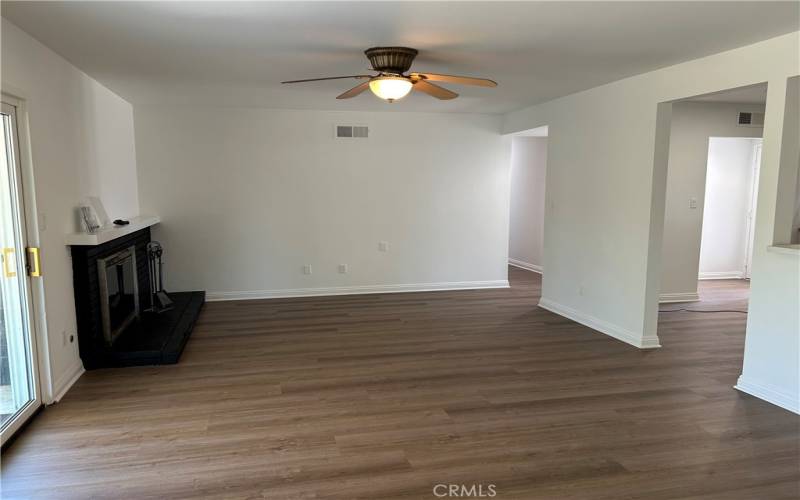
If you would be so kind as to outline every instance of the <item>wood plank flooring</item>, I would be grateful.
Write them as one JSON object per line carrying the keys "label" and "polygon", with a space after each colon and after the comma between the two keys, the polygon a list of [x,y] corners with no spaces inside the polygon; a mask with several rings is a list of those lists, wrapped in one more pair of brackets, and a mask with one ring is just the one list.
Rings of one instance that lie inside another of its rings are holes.
{"label": "wood plank flooring", "polygon": [[[435,484],[482,485],[485,495],[490,484],[502,499],[796,499],[800,494],[800,417],[732,389],[742,365],[745,314],[672,312],[660,314],[661,350],[641,351],[536,307],[540,289],[539,275],[511,268],[511,289],[208,303],[179,365],[101,370],[86,373],[60,403],[45,410],[2,457],[2,498],[114,499],[247,498],[434,498]],[[704,295],[724,297],[704,287]]]}

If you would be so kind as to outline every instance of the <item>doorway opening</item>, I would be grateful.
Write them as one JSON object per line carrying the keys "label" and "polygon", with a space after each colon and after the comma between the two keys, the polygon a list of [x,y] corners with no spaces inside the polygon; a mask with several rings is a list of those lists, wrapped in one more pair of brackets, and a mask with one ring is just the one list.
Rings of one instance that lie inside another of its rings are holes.
{"label": "doorway opening", "polygon": [[511,148],[508,261],[509,267],[509,280],[527,284],[537,290],[537,295],[541,294],[544,258],[545,219],[546,203],[545,198],[547,149],[549,129],[547,125],[513,134]]}
{"label": "doorway opening", "polygon": [[512,138],[510,185],[509,251],[508,260],[509,266],[530,271],[541,275],[544,269],[545,199],[548,129],[547,125],[515,134]]}
{"label": "doorway opening", "polygon": [[765,83],[685,99],[672,103],[662,249],[662,269],[659,312],[725,311],[746,316],[748,299],[758,184],[767,87]]}
{"label": "doorway opening", "polygon": [[699,280],[722,279],[749,279],[752,267],[752,256],[759,170],[761,161],[762,138],[711,137],[709,141],[700,253]]}

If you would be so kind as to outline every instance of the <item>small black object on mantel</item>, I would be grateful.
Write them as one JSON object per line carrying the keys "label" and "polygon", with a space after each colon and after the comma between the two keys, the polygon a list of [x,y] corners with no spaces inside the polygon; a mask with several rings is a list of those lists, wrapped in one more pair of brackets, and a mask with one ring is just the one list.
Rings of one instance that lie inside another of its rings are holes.
{"label": "small black object on mantel", "polygon": [[119,219],[117,219],[113,221],[113,224],[116,226],[123,226],[128,225],[131,223],[127,220]]}

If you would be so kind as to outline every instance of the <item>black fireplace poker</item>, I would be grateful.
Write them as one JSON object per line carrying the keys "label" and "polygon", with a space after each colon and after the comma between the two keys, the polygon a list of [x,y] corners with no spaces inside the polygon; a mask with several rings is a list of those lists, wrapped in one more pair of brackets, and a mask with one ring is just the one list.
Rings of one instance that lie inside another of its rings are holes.
{"label": "black fireplace poker", "polygon": [[152,241],[147,244],[147,250],[150,278],[151,306],[151,311],[157,313],[164,312],[173,308],[173,302],[164,290],[163,283],[163,263],[162,261],[163,249],[160,243],[156,241]]}

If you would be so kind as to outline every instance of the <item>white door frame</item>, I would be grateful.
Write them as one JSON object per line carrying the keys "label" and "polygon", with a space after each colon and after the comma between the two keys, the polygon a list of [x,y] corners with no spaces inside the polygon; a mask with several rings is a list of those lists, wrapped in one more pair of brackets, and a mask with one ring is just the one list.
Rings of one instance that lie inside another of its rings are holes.
{"label": "white door frame", "polygon": [[[21,179],[23,222],[28,246],[41,248],[35,190],[29,122],[28,105],[24,92],[3,81],[1,98],[3,102],[15,107],[19,165]],[[28,293],[32,339],[31,345],[33,361],[33,387],[41,406],[54,402],[46,316],[44,279],[45,280],[46,268],[38,279],[28,280]],[[40,406],[29,405],[26,414],[22,414],[15,424],[9,426],[7,436],[12,435]]]}
{"label": "white door frame", "polygon": [[[16,272],[20,289],[6,299],[15,302],[22,315],[20,324],[16,324],[16,320],[10,325],[13,331],[19,330],[25,336],[18,338],[14,334],[7,337],[8,356],[11,372],[11,383],[16,401],[18,390],[21,396],[23,389],[25,396],[14,403],[19,408],[14,419],[10,420],[0,436],[0,443],[5,443],[42,405],[42,392],[40,387],[36,328],[30,275],[20,267],[20,260],[27,260],[27,249],[32,246],[29,242],[28,235],[26,202],[24,196],[25,190],[21,164],[17,112],[18,102],[2,97],[2,113],[9,117],[11,135],[6,137],[8,141],[4,155],[10,150],[13,154],[8,165],[8,174],[12,192],[8,193],[9,198],[8,202],[18,210],[8,216],[12,231],[18,233],[13,236],[17,251],[15,267],[22,270]],[[30,386],[30,394],[28,390],[24,386]]]}
{"label": "white door frame", "polygon": [[751,275],[755,227],[755,218],[756,212],[762,148],[764,141],[758,141],[753,148],[753,156],[751,190],[746,224],[745,259],[743,265],[743,278],[749,279]]}
{"label": "white door frame", "polygon": [[[29,246],[42,248],[39,225],[34,177],[28,107],[29,103],[24,92],[3,82],[2,100],[15,105],[17,109],[17,125],[18,131],[20,164],[22,172],[23,195],[27,236]],[[43,401],[45,405],[53,403],[55,397],[51,367],[50,351],[46,311],[45,292],[46,268],[42,270],[42,276],[30,282],[30,292],[32,296],[33,321],[36,337],[39,376]]]}

